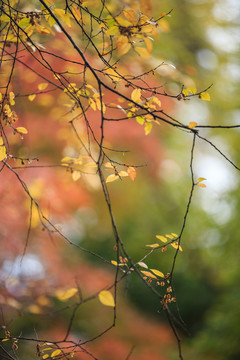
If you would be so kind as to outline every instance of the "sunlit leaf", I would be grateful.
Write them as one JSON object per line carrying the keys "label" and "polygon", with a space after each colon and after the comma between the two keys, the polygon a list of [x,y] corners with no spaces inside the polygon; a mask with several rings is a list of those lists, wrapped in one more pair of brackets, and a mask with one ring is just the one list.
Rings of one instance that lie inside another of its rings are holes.
{"label": "sunlit leaf", "polygon": [[13,105],[15,104],[14,97],[15,99],[15,94],[12,92],[10,92],[9,95],[9,99],[10,105],[14,106]]}
{"label": "sunlit leaf", "polygon": [[42,357],[43,360],[47,359],[49,356],[48,354],[44,354]]}
{"label": "sunlit leaf", "polygon": [[152,44],[152,39],[151,41],[148,37],[144,37],[144,42],[147,50],[150,55],[152,52],[153,45]]}
{"label": "sunlit leaf", "polygon": [[201,177],[200,177],[198,178],[198,182],[201,182],[208,179]]}
{"label": "sunlit leaf", "polygon": [[189,92],[192,94],[195,94],[197,91],[198,90],[194,87],[188,87],[187,90]]}
{"label": "sunlit leaf", "polygon": [[152,278],[157,279],[157,277],[151,273],[152,272],[140,270],[142,274],[148,277]]}
{"label": "sunlit leaf", "polygon": [[159,244],[157,243],[153,244],[147,245],[145,246],[153,248],[159,247]]}
{"label": "sunlit leaf", "polygon": [[116,266],[118,266],[118,263],[116,261],[112,260],[111,259],[111,263]]}
{"label": "sunlit leaf", "polygon": [[136,177],[136,169],[133,167],[128,167],[127,171],[128,175],[133,182]]}
{"label": "sunlit leaf", "polygon": [[207,92],[203,92],[199,94],[199,98],[206,101],[210,101],[210,94]]}
{"label": "sunlit leaf", "polygon": [[147,135],[151,132],[152,128],[152,123],[148,121],[146,121],[144,129],[145,133],[145,135]]}
{"label": "sunlit leaf", "polygon": [[81,176],[81,173],[78,171],[73,171],[72,176],[73,181],[77,181]]}
{"label": "sunlit leaf", "polygon": [[16,130],[18,133],[24,134],[28,134],[28,130],[26,128],[22,127],[17,127]]}
{"label": "sunlit leaf", "polygon": [[137,263],[138,265],[144,268],[148,269],[148,266],[143,262],[141,261]]}
{"label": "sunlit leaf", "polygon": [[134,102],[139,103],[141,100],[141,89],[139,88],[136,89],[135,88],[131,94],[131,98]]}
{"label": "sunlit leaf", "polygon": [[118,173],[119,177],[124,177],[128,176],[128,173],[125,171],[121,171]]}
{"label": "sunlit leaf", "polygon": [[123,35],[120,35],[117,39],[117,52],[119,57],[120,57],[124,55],[130,50],[131,46],[127,37]]}
{"label": "sunlit leaf", "polygon": [[113,297],[111,293],[111,292],[104,290],[105,291],[101,291],[98,295],[98,298],[101,303],[106,306],[114,307],[115,306],[115,302]]}
{"label": "sunlit leaf", "polygon": [[170,239],[174,239],[174,236],[172,235],[166,234],[165,236]]}
{"label": "sunlit leaf", "polygon": [[136,16],[134,10],[130,9],[127,9],[123,10],[123,13],[126,18],[132,23],[134,24],[136,21]]}
{"label": "sunlit leaf", "polygon": [[59,349],[56,350],[51,353],[51,358],[53,358],[59,355],[59,353],[60,355],[62,351]]}
{"label": "sunlit leaf", "polygon": [[178,237],[178,235],[174,233],[171,233],[171,235],[175,236],[173,237]]}
{"label": "sunlit leaf", "polygon": [[48,87],[48,83],[40,83],[42,84],[38,84],[38,88],[40,91],[44,90]]}
{"label": "sunlit leaf", "polygon": [[188,96],[188,94],[189,94],[187,89],[183,89],[182,92],[182,93],[184,96]]}
{"label": "sunlit leaf", "polygon": [[63,290],[57,290],[56,292],[56,296],[59,300],[64,301],[68,300],[69,299],[75,295],[78,291],[78,289],[76,288],[71,288],[65,291]]}
{"label": "sunlit leaf", "polygon": [[150,269],[154,274],[160,277],[164,278],[164,274],[160,271],[155,269]]}
{"label": "sunlit leaf", "polygon": [[35,99],[36,95],[37,94],[32,94],[28,96],[28,98],[31,102],[32,101]]}
{"label": "sunlit leaf", "polygon": [[144,117],[140,116],[136,116],[136,121],[141,125],[143,125],[145,121]]}
{"label": "sunlit leaf", "polygon": [[179,242],[175,242],[171,243],[171,246],[176,249],[180,249],[178,250],[182,251],[182,247],[177,243]]}
{"label": "sunlit leaf", "polygon": [[190,129],[196,128],[195,127],[199,124],[197,122],[190,122],[188,126]]}
{"label": "sunlit leaf", "polygon": [[106,179],[106,183],[112,182],[120,178],[118,177],[120,176],[113,174],[109,175]]}
{"label": "sunlit leaf", "polygon": [[1,145],[0,148],[0,161],[1,161],[5,159],[7,155],[6,148],[4,145]]}
{"label": "sunlit leaf", "polygon": [[165,243],[166,241],[167,243],[167,240],[164,236],[158,235],[156,235],[156,238],[160,240]]}
{"label": "sunlit leaf", "polygon": [[206,185],[202,183],[198,183],[197,185],[202,188],[206,188],[207,186]]}

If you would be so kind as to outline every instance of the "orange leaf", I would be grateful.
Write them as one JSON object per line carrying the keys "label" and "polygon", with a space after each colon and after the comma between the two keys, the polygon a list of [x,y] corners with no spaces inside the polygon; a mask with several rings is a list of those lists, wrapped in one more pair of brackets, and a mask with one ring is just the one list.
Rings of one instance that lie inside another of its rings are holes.
{"label": "orange leaf", "polygon": [[136,176],[136,171],[134,167],[128,167],[127,172],[131,180],[134,181],[134,180]]}

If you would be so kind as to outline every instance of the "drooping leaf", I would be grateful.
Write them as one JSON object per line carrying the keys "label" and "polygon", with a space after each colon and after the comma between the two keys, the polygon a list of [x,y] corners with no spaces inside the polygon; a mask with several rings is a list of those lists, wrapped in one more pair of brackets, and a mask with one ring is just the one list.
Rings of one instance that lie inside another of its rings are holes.
{"label": "drooping leaf", "polygon": [[136,177],[136,169],[133,167],[128,167],[127,171],[128,175],[133,182]]}
{"label": "drooping leaf", "polygon": [[147,135],[151,132],[152,128],[152,123],[148,121],[146,121],[144,129],[145,133],[145,135]]}
{"label": "drooping leaf", "polygon": [[148,59],[152,56],[151,55],[149,51],[145,48],[141,47],[136,47],[134,48],[137,53],[142,57]]}
{"label": "drooping leaf", "polygon": [[6,151],[6,147],[3,145],[1,145],[0,148],[0,161],[4,160],[5,159],[7,155]]}
{"label": "drooping leaf", "polygon": [[144,117],[140,116],[136,116],[136,121],[141,125],[143,125],[145,121]]}
{"label": "drooping leaf", "polygon": [[123,35],[120,35],[117,39],[117,52],[119,57],[120,57],[124,55],[130,50],[131,46],[127,37]]}
{"label": "drooping leaf", "polygon": [[35,99],[36,95],[37,94],[32,94],[28,96],[29,101],[33,101]]}
{"label": "drooping leaf", "polygon": [[73,181],[77,181],[81,176],[81,175],[80,171],[73,171],[72,176]]}
{"label": "drooping leaf", "polygon": [[98,298],[101,303],[106,306],[114,307],[115,306],[115,302],[113,296],[110,291],[102,290],[104,291],[102,291],[98,294]]}
{"label": "drooping leaf", "polygon": [[183,251],[182,248],[178,243],[179,242],[175,242],[171,243],[171,246],[176,249],[180,249],[178,250]]}

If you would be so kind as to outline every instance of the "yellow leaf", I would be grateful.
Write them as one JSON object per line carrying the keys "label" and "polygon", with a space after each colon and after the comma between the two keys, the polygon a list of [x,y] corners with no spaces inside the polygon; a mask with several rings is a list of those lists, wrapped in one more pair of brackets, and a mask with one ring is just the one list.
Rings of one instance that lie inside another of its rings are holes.
{"label": "yellow leaf", "polygon": [[118,56],[122,56],[124,55],[130,50],[131,46],[127,37],[123,35],[120,35],[117,39],[117,50]]}
{"label": "yellow leaf", "polygon": [[161,106],[161,102],[157,97],[153,97],[152,102],[157,103],[155,104],[159,105],[160,108]]}
{"label": "yellow leaf", "polygon": [[114,168],[112,164],[110,162],[106,162],[105,164],[104,162],[104,166],[110,168]]}
{"label": "yellow leaf", "polygon": [[15,99],[15,94],[12,92],[10,92],[9,95],[9,99],[10,105],[14,105],[15,104],[14,97]]}
{"label": "yellow leaf", "polygon": [[115,306],[115,302],[113,297],[111,293],[111,292],[104,290],[105,291],[101,291],[98,295],[98,298],[101,303],[106,306],[114,307]]}
{"label": "yellow leaf", "polygon": [[174,233],[171,233],[171,235],[175,236],[173,237],[178,237],[178,235]]}
{"label": "yellow leaf", "polygon": [[196,127],[198,125],[197,122],[190,122],[188,126],[191,130],[192,129]]}
{"label": "yellow leaf", "polygon": [[119,177],[124,177],[128,176],[128,173],[125,171],[121,171],[118,173]]}
{"label": "yellow leaf", "polygon": [[123,13],[126,18],[132,23],[134,24],[136,22],[136,18],[134,10],[130,9],[127,9],[123,10]]}
{"label": "yellow leaf", "polygon": [[76,288],[71,288],[65,291],[61,290],[57,290],[56,292],[56,296],[59,300],[64,301],[65,301],[74,296],[78,291],[78,289]]}
{"label": "yellow leaf", "polygon": [[178,243],[179,242],[173,242],[175,243],[170,243],[172,244],[170,245],[176,249],[180,249],[178,250],[183,251],[182,248]]}
{"label": "yellow leaf", "polygon": [[0,161],[4,160],[5,159],[7,155],[6,151],[6,147],[3,145],[1,145],[0,148]]}
{"label": "yellow leaf", "polygon": [[197,91],[198,90],[194,87],[189,87],[188,86],[187,91],[193,94],[195,94]]}
{"label": "yellow leaf", "polygon": [[167,234],[166,233],[166,237],[170,239],[174,239],[174,236]]}
{"label": "yellow leaf", "polygon": [[141,270],[141,273],[146,276],[152,278],[157,279],[157,277],[150,272],[149,271],[145,271]]}
{"label": "yellow leaf", "polygon": [[188,96],[188,90],[187,89],[183,89],[182,92],[182,93],[184,96]]}
{"label": "yellow leaf", "polygon": [[158,235],[156,235],[156,238],[160,240],[165,243],[166,241],[167,243],[167,240],[164,236]]}
{"label": "yellow leaf", "polygon": [[141,89],[137,88],[138,89],[134,89],[131,95],[131,99],[135,102],[137,103],[141,102]]}
{"label": "yellow leaf", "polygon": [[16,130],[18,133],[24,134],[28,134],[28,130],[26,128],[22,127],[17,127]]}
{"label": "yellow leaf", "polygon": [[0,91],[0,101],[2,101],[2,93]]}
{"label": "yellow leaf", "polygon": [[42,83],[38,85],[38,89],[41,91],[46,89],[48,87],[48,83]]}
{"label": "yellow leaf", "polygon": [[202,188],[206,188],[207,186],[206,185],[202,183],[198,183],[197,185]]}
{"label": "yellow leaf", "polygon": [[116,266],[118,266],[118,263],[116,261],[112,260],[111,259],[111,263]]}
{"label": "yellow leaf", "polygon": [[73,162],[73,159],[69,157],[65,157],[61,159],[61,162],[65,163],[69,163]]}
{"label": "yellow leaf", "polygon": [[81,176],[80,172],[78,171],[73,171],[72,176],[73,181],[77,181]]}
{"label": "yellow leaf", "polygon": [[153,49],[152,42],[148,37],[144,37],[144,42],[147,50],[149,54],[152,53],[152,47]]}
{"label": "yellow leaf", "polygon": [[210,101],[210,94],[207,92],[203,92],[199,94],[199,98],[206,101]]}
{"label": "yellow leaf", "polygon": [[128,175],[133,182],[136,176],[136,171],[134,167],[128,167],[127,171],[128,173]]}
{"label": "yellow leaf", "polygon": [[159,247],[159,244],[157,243],[153,244],[147,245],[145,246],[153,248]]}
{"label": "yellow leaf", "polygon": [[106,179],[106,183],[112,182],[120,178],[118,177],[120,176],[114,175],[116,174],[113,174],[109,175]]}
{"label": "yellow leaf", "polygon": [[136,47],[134,48],[137,53],[142,57],[148,59],[151,57],[150,53],[146,48],[140,47]]}
{"label": "yellow leaf", "polygon": [[152,123],[148,121],[146,121],[144,129],[145,133],[145,135],[148,135],[151,131],[152,127]]}
{"label": "yellow leaf", "polygon": [[140,116],[136,116],[136,121],[141,125],[143,125],[145,121],[144,117]]}
{"label": "yellow leaf", "polygon": [[32,94],[28,96],[28,98],[31,102],[32,101],[35,99],[36,95],[37,94]]}
{"label": "yellow leaf", "polygon": [[129,21],[125,19],[120,16],[117,16],[115,19],[118,25],[123,26],[121,27],[125,27],[132,26],[132,23]]}
{"label": "yellow leaf", "polygon": [[51,353],[51,358],[53,358],[59,355],[60,353],[61,355],[61,350],[59,349],[56,350]]}
{"label": "yellow leaf", "polygon": [[150,269],[154,274],[160,277],[164,278],[164,274],[158,270],[154,269]]}
{"label": "yellow leaf", "polygon": [[198,178],[198,182],[201,182],[208,179],[201,177],[200,177]]}
{"label": "yellow leaf", "polygon": [[42,356],[42,359],[44,360],[48,358],[49,356],[50,355],[46,354]]}
{"label": "yellow leaf", "polygon": [[42,309],[37,305],[35,304],[31,304],[31,306],[30,304],[28,308],[29,312],[30,312],[34,314],[40,314],[42,313]]}

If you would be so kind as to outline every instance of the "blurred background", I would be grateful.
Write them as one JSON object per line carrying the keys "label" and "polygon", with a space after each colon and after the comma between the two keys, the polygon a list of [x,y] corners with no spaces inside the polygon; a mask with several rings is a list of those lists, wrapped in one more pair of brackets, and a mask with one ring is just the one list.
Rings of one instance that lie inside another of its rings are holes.
{"label": "blurred background", "polygon": [[[205,177],[207,188],[196,188],[182,241],[183,252],[178,256],[174,282],[180,313],[190,333],[179,330],[183,343],[184,359],[235,360],[240,359],[239,340],[240,329],[239,230],[240,196],[238,171],[209,144],[197,138],[193,167],[196,178]],[[238,0],[164,0],[152,2],[153,17],[173,9],[169,18],[161,23],[160,34],[154,41],[152,58],[147,61],[129,54],[119,64],[130,72],[136,71],[143,72],[158,65],[163,61],[170,65],[160,67],[149,80],[162,86],[173,95],[179,93],[182,87],[195,86],[200,91],[213,84],[210,90],[211,103],[194,98],[190,101],[171,101],[162,97],[163,109],[186,125],[192,120],[201,125],[236,125],[240,123],[239,96],[240,65],[239,60],[240,25],[240,4]],[[42,231],[37,212],[33,209],[32,230],[27,252],[21,263],[21,258],[26,238],[30,204],[19,183],[13,186],[14,177],[4,169],[2,184],[1,234],[4,246],[2,251],[0,272],[1,286],[2,322],[7,323],[12,332],[29,336],[36,333],[41,337],[54,339],[63,338],[72,311],[53,295],[57,289],[79,285],[85,297],[95,293],[111,283],[114,278],[114,269],[97,258],[72,247],[57,237],[50,238]],[[146,244],[155,243],[155,234],[180,233],[191,187],[190,156],[192,137],[187,133],[165,126],[155,127],[147,137],[138,123],[131,123],[125,132],[125,123],[107,127],[107,139],[117,149],[131,151],[125,154],[126,162],[148,166],[138,169],[135,181],[117,181],[109,185],[114,214],[127,250],[135,262],[146,254]],[[96,253],[109,260],[115,259],[112,229],[98,181],[91,175],[74,183],[70,174],[59,167],[21,169],[21,175],[31,191],[53,223],[57,225],[72,242]],[[132,360],[169,360],[178,358],[177,344],[163,313],[157,313],[161,307],[158,299],[149,294],[134,273],[122,284],[119,299],[118,327],[89,346],[102,360],[115,359],[126,359],[133,345]],[[62,157],[75,154],[77,146],[73,147],[74,137],[68,123],[72,115],[62,110],[63,97],[57,98],[51,92],[37,96],[34,102],[22,100],[17,103],[20,121],[29,131],[19,155],[29,157],[39,157],[43,164],[52,165],[59,164]],[[95,300],[82,306],[76,316],[71,335],[73,339],[87,339],[94,336],[110,324],[112,313]],[[200,134],[208,139],[239,167],[240,161],[239,129],[214,129],[201,129]],[[151,267],[166,273],[170,271],[174,248],[164,253],[154,252],[146,262]],[[39,81],[35,76],[16,72],[19,86],[27,93],[34,91]],[[26,344],[20,344],[25,359],[32,359],[33,350]],[[52,42],[51,47],[61,53],[61,38]],[[128,6],[136,6],[137,2],[125,1]],[[69,50],[68,57],[74,56],[73,50]],[[87,359],[83,353],[79,358]]]}

